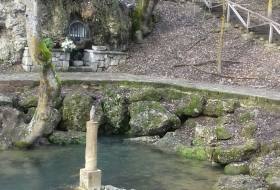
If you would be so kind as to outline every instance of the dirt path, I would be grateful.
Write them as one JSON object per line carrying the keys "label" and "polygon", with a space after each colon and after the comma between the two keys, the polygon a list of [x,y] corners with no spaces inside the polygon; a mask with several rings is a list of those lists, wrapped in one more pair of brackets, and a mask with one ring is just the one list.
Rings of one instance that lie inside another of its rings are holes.
{"label": "dirt path", "polygon": [[[226,33],[223,57],[224,63],[223,74],[230,77],[221,77],[211,73],[216,73],[216,67],[215,62],[216,54],[216,50],[219,34],[219,26],[220,20],[214,16],[207,13],[203,10],[196,6],[196,13],[194,16],[194,8],[193,4],[189,3],[180,4],[167,1],[161,1],[158,6],[156,14],[160,19],[151,35],[146,38],[142,44],[132,44],[129,51],[129,58],[127,63],[109,70],[108,72],[125,72],[135,74],[141,74],[155,76],[163,76],[173,78],[182,78],[195,81],[202,81],[214,83],[235,85],[242,86],[250,86],[260,88],[269,88],[280,89],[280,51],[276,48],[266,48],[262,42],[253,40],[245,40],[242,36],[243,32],[238,28],[231,27]],[[186,63],[186,66],[176,67],[176,65],[181,65]]]}

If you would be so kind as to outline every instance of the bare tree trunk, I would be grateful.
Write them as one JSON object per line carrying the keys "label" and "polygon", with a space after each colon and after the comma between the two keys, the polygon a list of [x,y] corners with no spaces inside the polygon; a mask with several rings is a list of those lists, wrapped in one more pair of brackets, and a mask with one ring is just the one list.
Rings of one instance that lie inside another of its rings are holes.
{"label": "bare tree trunk", "polygon": [[145,3],[146,7],[143,9],[145,10],[143,14],[143,18],[142,31],[144,35],[145,35],[151,32],[151,28],[150,23],[152,22],[151,18],[152,20],[153,13],[155,8],[159,1],[160,0],[144,0],[146,1]]}
{"label": "bare tree trunk", "polygon": [[223,12],[221,20],[221,25],[220,36],[217,54],[217,70],[220,75],[222,72],[222,53],[224,44],[224,40],[225,26],[225,0],[221,0],[223,1],[222,4]]}
{"label": "bare tree trunk", "polygon": [[29,50],[33,63],[40,65],[41,69],[40,78],[39,94],[38,105],[35,113],[33,117],[31,122],[28,127],[27,133],[22,141],[28,145],[32,145],[36,140],[45,135],[51,134],[53,130],[58,121],[56,121],[57,116],[58,112],[55,108],[55,104],[60,97],[61,87],[51,62],[51,52],[42,41],[40,34],[41,34],[40,5],[40,0],[31,0],[27,3],[26,18],[26,26],[27,38]]}
{"label": "bare tree trunk", "polygon": [[268,13],[267,14],[269,15],[267,15],[270,19],[272,16],[273,2],[272,0],[268,0]]}

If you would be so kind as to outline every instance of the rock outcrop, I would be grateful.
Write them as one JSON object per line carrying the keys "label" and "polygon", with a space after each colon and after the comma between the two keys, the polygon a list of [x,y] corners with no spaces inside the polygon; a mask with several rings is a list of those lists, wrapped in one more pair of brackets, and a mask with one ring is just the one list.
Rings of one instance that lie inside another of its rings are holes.
{"label": "rock outcrop", "polygon": [[133,103],[129,106],[130,118],[131,116],[130,123],[129,121],[130,127],[129,134],[133,136],[145,136],[150,135],[148,136],[158,135],[162,136],[163,135],[167,132],[171,130],[174,130],[179,127],[181,122],[177,116],[171,113],[162,106],[159,102],[149,101],[142,101],[134,103]]}
{"label": "rock outcrop", "polygon": [[93,100],[92,97],[84,93],[71,93],[73,94],[69,94],[64,98],[62,108],[61,107],[62,113],[62,120],[60,126],[61,129],[66,130],[86,131],[86,122],[89,121],[89,113],[91,108],[93,104]]}

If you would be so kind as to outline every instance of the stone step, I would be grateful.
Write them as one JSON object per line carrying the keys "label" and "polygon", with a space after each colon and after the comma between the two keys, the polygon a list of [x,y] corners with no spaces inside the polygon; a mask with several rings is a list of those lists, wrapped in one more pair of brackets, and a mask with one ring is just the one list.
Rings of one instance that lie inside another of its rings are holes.
{"label": "stone step", "polygon": [[92,67],[88,66],[70,66],[68,70],[70,72],[95,72],[95,71]]}

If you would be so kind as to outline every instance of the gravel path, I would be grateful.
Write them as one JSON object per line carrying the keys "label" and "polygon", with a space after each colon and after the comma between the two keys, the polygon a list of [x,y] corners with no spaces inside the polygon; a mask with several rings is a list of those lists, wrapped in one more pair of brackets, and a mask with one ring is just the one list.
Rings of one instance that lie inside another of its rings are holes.
{"label": "gravel path", "polygon": [[[215,60],[217,52],[216,49],[219,37],[219,27],[220,19],[195,6],[196,14],[194,15],[194,5],[188,2],[183,4],[167,1],[161,1],[158,6],[156,13],[159,20],[153,32],[144,40],[142,44],[131,44],[129,51],[129,58],[127,63],[111,69],[107,72],[123,72],[155,76],[163,76],[173,78],[183,78],[189,80],[243,86],[248,86],[260,88],[269,88],[280,89],[280,51],[276,48],[266,48],[261,40],[246,40],[242,37],[245,33],[239,28],[230,27],[227,31],[225,37],[225,45],[222,59],[226,61],[223,64],[223,77],[208,73],[216,73],[216,67]],[[179,64],[185,64],[188,66],[175,67]]]}

